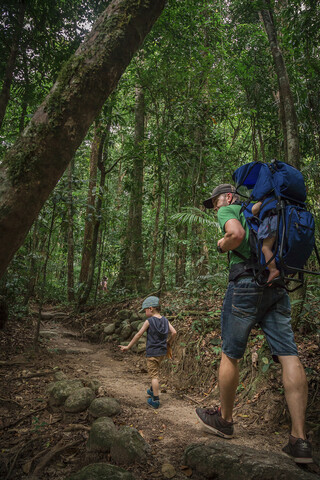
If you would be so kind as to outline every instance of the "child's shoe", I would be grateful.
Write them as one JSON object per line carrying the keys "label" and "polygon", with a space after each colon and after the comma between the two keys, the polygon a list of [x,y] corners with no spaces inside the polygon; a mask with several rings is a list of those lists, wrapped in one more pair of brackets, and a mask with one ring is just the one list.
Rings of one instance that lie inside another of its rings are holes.
{"label": "child's shoe", "polygon": [[151,386],[147,391],[147,394],[153,399],[154,396],[153,391]]}
{"label": "child's shoe", "polygon": [[160,403],[159,399],[155,400],[152,398],[148,398],[147,402],[149,406],[150,406],[155,409],[158,409],[160,405]]}

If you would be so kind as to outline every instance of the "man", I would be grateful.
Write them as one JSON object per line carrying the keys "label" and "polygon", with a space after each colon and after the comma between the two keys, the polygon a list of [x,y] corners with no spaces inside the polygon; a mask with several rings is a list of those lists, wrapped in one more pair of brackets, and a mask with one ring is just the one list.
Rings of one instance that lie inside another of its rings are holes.
{"label": "man", "polygon": [[[230,252],[230,266],[229,283],[223,304],[221,315],[222,356],[219,371],[219,385],[221,406],[213,409],[198,408],[196,412],[203,425],[212,433],[227,438],[232,438],[234,429],[232,415],[237,387],[239,382],[239,361],[243,356],[251,329],[258,324],[264,332],[274,359],[281,364],[285,395],[292,422],[291,432],[288,444],[282,449],[298,463],[312,463],[312,449],[305,432],[305,413],[307,402],[307,382],[303,366],[299,360],[291,324],[289,296],[284,288],[273,286],[265,288],[257,286],[253,277],[252,262],[249,241],[249,230],[239,204],[235,187],[229,184],[223,184],[216,187],[209,198],[203,202],[206,208],[213,208],[217,213],[219,225],[225,234],[217,243],[218,250],[222,253]],[[236,255],[235,250],[241,255]]]}

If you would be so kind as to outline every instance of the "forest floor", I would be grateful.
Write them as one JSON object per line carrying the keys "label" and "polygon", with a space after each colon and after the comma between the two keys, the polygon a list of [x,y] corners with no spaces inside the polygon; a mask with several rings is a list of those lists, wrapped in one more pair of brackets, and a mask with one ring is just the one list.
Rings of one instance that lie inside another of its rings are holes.
{"label": "forest floor", "polygon": [[[33,325],[22,323],[8,324],[0,338],[1,354],[0,371],[2,387],[0,398],[0,442],[1,446],[0,477],[9,480],[23,479],[34,473],[34,478],[56,480],[64,479],[71,473],[90,463],[109,460],[105,454],[88,453],[85,448],[90,422],[87,413],[73,414],[72,421],[59,410],[54,412],[47,407],[47,387],[54,379],[54,373],[60,369],[70,379],[79,378],[98,379],[101,385],[98,395],[115,397],[121,405],[121,413],[113,419],[117,425],[134,426],[151,446],[152,454],[146,464],[129,467],[137,479],[164,479],[161,469],[163,464],[170,464],[175,468],[175,479],[196,478],[189,469],[184,466],[182,459],[185,448],[191,443],[206,443],[213,439],[223,442],[227,441],[207,434],[202,430],[195,414],[196,406],[212,406],[215,399],[204,394],[203,390],[176,388],[169,376],[163,379],[161,386],[161,407],[155,411],[147,405],[147,390],[149,383],[143,354],[122,353],[116,345],[111,343],[99,344],[90,343],[73,329],[55,321],[43,321],[40,329],[53,332],[53,336],[43,344],[36,355],[31,351]],[[227,442],[247,446],[261,451],[280,452],[287,440],[288,425],[276,423],[273,418],[265,419],[266,404],[262,401],[249,405],[239,402],[235,409],[235,437]],[[320,473],[320,467],[316,464],[309,468],[311,472]],[[315,456],[319,459],[319,445],[315,445]]]}

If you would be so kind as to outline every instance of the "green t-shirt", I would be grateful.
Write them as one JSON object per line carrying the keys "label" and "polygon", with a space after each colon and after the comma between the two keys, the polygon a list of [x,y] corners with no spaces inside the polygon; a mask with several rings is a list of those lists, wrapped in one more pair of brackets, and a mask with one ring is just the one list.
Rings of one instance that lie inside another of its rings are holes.
{"label": "green t-shirt", "polygon": [[[218,222],[224,234],[225,232],[225,225],[227,221],[231,219],[235,219],[239,220],[241,224],[245,231],[245,237],[240,245],[237,249],[238,252],[247,258],[251,257],[250,256],[249,234],[249,230],[243,213],[240,213],[241,205],[230,205],[219,208],[218,213]],[[239,257],[230,250],[230,267],[237,263],[245,261]]]}

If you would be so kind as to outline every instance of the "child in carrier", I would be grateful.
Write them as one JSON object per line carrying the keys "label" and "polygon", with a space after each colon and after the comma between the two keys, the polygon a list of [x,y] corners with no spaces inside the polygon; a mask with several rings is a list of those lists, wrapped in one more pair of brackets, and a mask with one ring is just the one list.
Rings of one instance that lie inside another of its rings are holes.
{"label": "child in carrier", "polygon": [[[263,240],[262,247],[262,252],[265,258],[270,273],[268,277],[267,283],[271,282],[280,275],[280,271],[277,269],[275,258],[274,258],[268,263],[274,254],[272,250],[275,240],[277,229],[277,215],[272,215],[264,218],[258,230],[258,240]],[[253,205],[252,210],[252,214],[257,217],[262,204],[262,200]]]}

